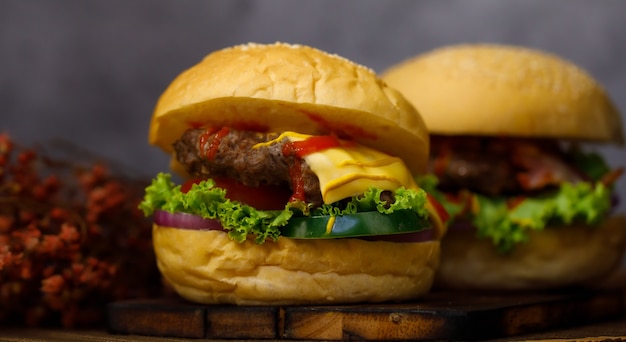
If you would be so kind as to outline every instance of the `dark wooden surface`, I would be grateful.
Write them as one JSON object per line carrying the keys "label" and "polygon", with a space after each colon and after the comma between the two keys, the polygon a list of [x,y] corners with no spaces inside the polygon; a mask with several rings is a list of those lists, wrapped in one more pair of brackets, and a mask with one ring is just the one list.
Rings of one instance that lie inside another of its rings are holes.
{"label": "dark wooden surface", "polygon": [[222,306],[198,305],[174,299],[117,302],[108,305],[109,323],[109,333],[125,336],[156,336],[165,338],[202,339],[217,340],[226,339],[341,340],[357,339],[363,340],[483,340],[520,336],[577,326],[588,326],[595,322],[604,322],[619,319],[625,315],[624,290],[598,290],[524,294],[471,294],[434,292],[417,302],[398,304],[374,304],[327,306],[286,306],[282,307]]}
{"label": "dark wooden surface", "polygon": [[[243,339],[230,339],[226,340],[214,339],[197,339],[144,336],[140,335],[112,334],[104,330],[70,330],[48,329],[23,329],[16,328],[0,330],[0,342],[72,342],[77,341],[100,342],[145,342],[149,341],[166,342],[183,342],[216,341],[228,342],[241,341]],[[553,341],[608,341],[613,342],[626,341],[626,315],[611,320],[594,323],[588,323],[574,327],[553,329],[546,331],[535,333],[519,335],[511,337],[485,340],[491,342],[518,341],[540,341],[544,342]]]}

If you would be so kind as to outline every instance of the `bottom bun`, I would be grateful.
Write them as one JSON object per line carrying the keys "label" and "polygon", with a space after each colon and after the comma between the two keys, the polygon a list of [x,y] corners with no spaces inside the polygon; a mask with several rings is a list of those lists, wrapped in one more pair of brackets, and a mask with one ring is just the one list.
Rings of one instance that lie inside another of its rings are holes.
{"label": "bottom bun", "polygon": [[399,243],[354,239],[298,240],[281,237],[276,242],[268,240],[262,245],[249,240],[242,243],[234,242],[223,231],[186,230],[153,225],[153,241],[159,269],[166,280],[180,296],[190,301],[207,304],[270,305],[318,304],[397,301],[414,299],[424,295],[431,289],[440,254],[440,242]]}
{"label": "bottom bun", "polygon": [[626,220],[624,216],[609,217],[605,222],[595,227],[583,226],[553,227],[542,231],[532,231],[527,242],[518,246],[509,254],[499,254],[489,240],[476,240],[474,231],[449,231],[442,241],[441,259],[434,286],[438,288],[484,290],[524,290],[547,289],[588,284],[598,281],[616,269],[622,258],[626,242]]}

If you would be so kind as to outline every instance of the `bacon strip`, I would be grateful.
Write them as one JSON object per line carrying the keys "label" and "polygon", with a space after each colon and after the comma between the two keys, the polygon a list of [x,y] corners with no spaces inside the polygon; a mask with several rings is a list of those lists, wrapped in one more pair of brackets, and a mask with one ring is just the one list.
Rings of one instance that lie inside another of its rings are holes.
{"label": "bacon strip", "polygon": [[512,162],[522,170],[515,175],[521,187],[525,190],[530,191],[544,188],[550,186],[555,186],[565,182],[576,183],[586,179],[575,169],[569,165],[561,158],[554,154],[546,152],[537,145],[518,141],[512,145]]}
{"label": "bacon strip", "polygon": [[610,186],[615,183],[624,172],[624,168],[618,168],[613,170],[612,170],[601,178],[599,182],[606,186]]}
{"label": "bacon strip", "polygon": [[[454,192],[464,189],[491,196],[508,195],[518,195],[558,186],[564,182],[575,183],[592,180],[586,175],[570,163],[556,141],[535,139],[462,136],[458,137],[434,136],[431,140],[431,150],[430,171],[438,176],[440,189],[447,192]],[[618,169],[604,176],[602,183],[612,185],[624,170]]]}

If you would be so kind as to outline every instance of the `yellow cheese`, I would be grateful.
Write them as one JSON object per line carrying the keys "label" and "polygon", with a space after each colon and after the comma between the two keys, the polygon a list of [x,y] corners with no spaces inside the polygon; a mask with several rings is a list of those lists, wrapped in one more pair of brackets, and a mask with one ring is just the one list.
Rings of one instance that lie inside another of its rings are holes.
{"label": "yellow cheese", "polygon": [[[411,174],[401,159],[358,144],[351,143],[344,146],[330,148],[303,156],[306,162],[319,179],[321,193],[324,203],[332,203],[364,193],[368,188],[373,187],[385,190],[394,190],[400,187],[418,189]],[[281,140],[286,137],[292,142],[304,140],[312,136],[293,132],[284,132],[277,139],[254,146],[266,146]]]}
{"label": "yellow cheese", "polygon": [[[304,158],[311,169],[318,177],[323,200],[327,204],[362,194],[371,187],[392,191],[400,187],[411,189],[419,189],[414,180],[413,176],[400,158],[394,157],[362,145],[351,143],[340,147],[335,147],[308,154]],[[445,233],[445,227],[438,213],[428,200],[425,207],[429,213],[430,220],[436,232],[436,238],[441,238]],[[284,132],[277,138],[271,141],[255,145],[255,147],[268,146],[286,137],[292,142],[304,140],[312,136],[293,132]]]}

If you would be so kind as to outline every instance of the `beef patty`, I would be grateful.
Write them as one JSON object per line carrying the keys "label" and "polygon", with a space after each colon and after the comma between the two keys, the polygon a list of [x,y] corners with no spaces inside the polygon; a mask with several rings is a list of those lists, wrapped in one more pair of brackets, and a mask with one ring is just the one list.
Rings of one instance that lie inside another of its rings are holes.
{"label": "beef patty", "polygon": [[176,152],[176,160],[182,164],[191,176],[197,178],[226,177],[237,181],[247,186],[256,187],[263,185],[284,186],[293,189],[289,169],[295,165],[300,165],[302,179],[306,201],[316,206],[322,205],[322,198],[318,179],[304,160],[299,163],[295,163],[295,156],[286,156],[282,154],[283,145],[289,141],[285,138],[271,145],[252,148],[256,144],[270,141],[279,137],[278,133],[262,133],[230,129],[216,133],[211,133],[204,129],[189,129],[173,145]]}
{"label": "beef patty", "polygon": [[513,195],[540,191],[554,187],[564,182],[574,183],[585,179],[585,175],[575,168],[565,153],[555,140],[543,139],[501,138],[496,137],[446,136],[432,135],[431,140],[430,170],[439,177],[439,189],[453,192],[462,189],[466,189],[491,196],[504,195]]}

